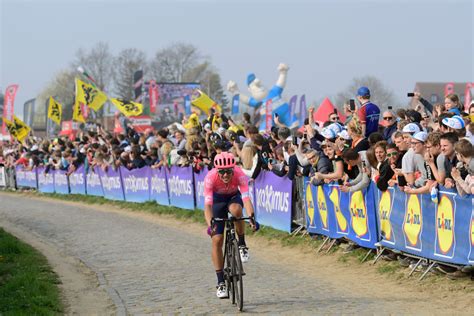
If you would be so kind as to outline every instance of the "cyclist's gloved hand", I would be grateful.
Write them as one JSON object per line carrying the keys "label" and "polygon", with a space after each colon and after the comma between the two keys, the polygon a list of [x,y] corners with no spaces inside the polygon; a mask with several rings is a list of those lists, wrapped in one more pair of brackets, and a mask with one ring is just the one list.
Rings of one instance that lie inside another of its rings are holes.
{"label": "cyclist's gloved hand", "polygon": [[207,229],[207,233],[210,237],[214,237],[213,236],[215,233],[216,229],[216,225],[212,225],[212,223],[210,227],[209,225]]}
{"label": "cyclist's gloved hand", "polygon": [[254,216],[253,214],[250,218],[249,223],[253,231],[258,231],[260,227],[259,223],[256,221]]}

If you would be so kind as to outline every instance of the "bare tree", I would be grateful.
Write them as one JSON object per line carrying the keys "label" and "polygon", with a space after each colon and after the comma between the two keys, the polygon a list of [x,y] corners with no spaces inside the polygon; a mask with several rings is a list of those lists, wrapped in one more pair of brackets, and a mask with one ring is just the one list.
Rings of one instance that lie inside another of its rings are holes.
{"label": "bare tree", "polygon": [[397,101],[392,91],[383,84],[381,80],[376,77],[367,75],[368,76],[358,77],[354,78],[351,83],[345,90],[338,93],[335,98],[335,102],[337,106],[341,106],[345,103],[350,99],[354,99],[357,93],[358,88],[362,86],[368,87],[371,92],[371,101],[378,105],[382,110],[387,109],[388,106],[392,106],[395,107]]}
{"label": "bare tree", "polygon": [[54,97],[57,101],[63,105],[63,120],[70,120],[72,117],[72,110],[74,102],[75,94],[75,78],[77,71],[70,69],[66,69],[57,73],[53,78],[40,93],[37,98],[36,103],[40,105],[45,104],[46,100],[50,97]]}
{"label": "bare tree", "polygon": [[151,74],[156,80],[168,82],[184,82],[185,74],[198,65],[203,59],[195,46],[191,44],[181,43],[174,43],[168,47],[158,51],[150,64]]}
{"label": "bare tree", "polygon": [[118,97],[128,100],[133,100],[134,93],[133,83],[133,76],[134,72],[141,69],[146,71],[147,63],[146,57],[145,53],[137,49],[133,48],[129,48],[121,51],[114,61],[115,75],[114,77],[115,81],[115,89]]}
{"label": "bare tree", "polygon": [[99,89],[103,90],[109,88],[110,88],[113,78],[114,70],[113,64],[114,58],[107,43],[99,42],[89,51],[85,51],[84,49],[79,49],[76,53],[76,57],[72,64],[73,68],[77,69],[78,66],[82,66],[95,81]]}

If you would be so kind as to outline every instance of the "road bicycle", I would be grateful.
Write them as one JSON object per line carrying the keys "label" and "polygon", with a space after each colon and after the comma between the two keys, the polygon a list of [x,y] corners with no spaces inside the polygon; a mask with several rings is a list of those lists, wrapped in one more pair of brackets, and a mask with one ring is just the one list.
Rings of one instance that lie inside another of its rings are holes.
{"label": "road bicycle", "polygon": [[243,307],[243,277],[245,274],[242,264],[239,249],[238,240],[236,236],[235,226],[235,222],[252,219],[249,217],[244,217],[238,218],[231,216],[228,219],[224,218],[214,218],[213,222],[224,222],[225,226],[224,261],[225,259],[224,268],[224,276],[226,284],[228,296],[232,298],[232,304],[236,304],[239,310],[242,311]]}

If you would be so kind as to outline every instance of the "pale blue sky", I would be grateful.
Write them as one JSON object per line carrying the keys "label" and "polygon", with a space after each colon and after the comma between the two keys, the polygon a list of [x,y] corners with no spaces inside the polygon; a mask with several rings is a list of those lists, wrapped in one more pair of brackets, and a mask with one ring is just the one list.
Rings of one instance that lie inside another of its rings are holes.
{"label": "pale blue sky", "polygon": [[231,79],[236,81],[241,89],[246,91],[245,78],[249,72],[255,72],[267,87],[273,85],[277,77],[276,67],[280,61],[291,65],[285,96],[305,93],[309,101],[318,100],[327,95],[333,95],[346,87],[355,76],[375,75],[394,91],[401,103],[406,104],[406,91],[411,91],[416,81],[474,81],[473,16],[473,0],[351,1],[331,0],[317,1],[144,1],[90,1],[0,0],[0,87],[3,92],[8,84],[18,83],[20,87],[15,104],[16,113],[22,113],[24,101],[36,96],[52,77],[71,62],[78,48],[90,48],[100,41],[107,42],[114,53],[126,48],[134,47],[142,50],[151,58],[158,49],[178,41],[191,43],[197,46],[203,54],[209,55],[220,72],[224,86]]}

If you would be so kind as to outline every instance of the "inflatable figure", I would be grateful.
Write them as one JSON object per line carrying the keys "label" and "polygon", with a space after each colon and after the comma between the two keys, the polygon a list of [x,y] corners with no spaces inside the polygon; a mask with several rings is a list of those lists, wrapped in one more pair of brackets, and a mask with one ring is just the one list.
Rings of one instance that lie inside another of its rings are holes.
{"label": "inflatable figure", "polygon": [[269,130],[277,115],[279,122],[289,127],[293,126],[296,119],[296,117],[291,117],[288,103],[283,101],[281,96],[286,83],[287,73],[289,68],[286,64],[280,63],[278,67],[279,75],[276,83],[269,91],[264,87],[259,79],[252,73],[247,76],[247,81],[248,89],[250,93],[250,97],[241,93],[237,85],[234,81],[229,81],[227,85],[227,90],[233,95],[240,94],[240,101],[254,108],[260,108],[260,112],[261,116],[260,121],[260,130]]}

